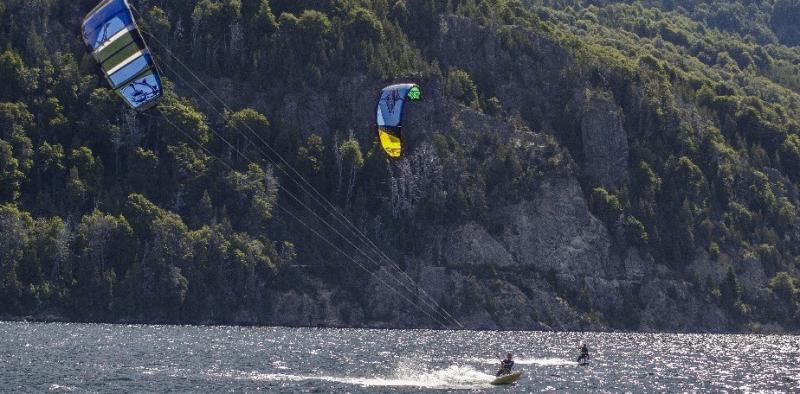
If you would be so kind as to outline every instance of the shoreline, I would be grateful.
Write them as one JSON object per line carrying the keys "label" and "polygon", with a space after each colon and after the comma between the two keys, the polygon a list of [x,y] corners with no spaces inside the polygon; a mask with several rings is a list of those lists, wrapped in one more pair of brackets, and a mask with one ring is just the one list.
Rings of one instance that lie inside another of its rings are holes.
{"label": "shoreline", "polygon": [[269,324],[243,324],[219,322],[184,323],[153,320],[149,321],[137,320],[101,321],[92,321],[73,319],[55,315],[39,315],[22,317],[0,316],[0,323],[68,324],[106,325],[117,326],[162,326],[185,327],[224,327],[247,328],[275,328],[308,329],[355,330],[384,331],[453,331],[476,332],[535,333],[573,333],[596,334],[653,334],[676,335],[745,335],[768,336],[800,336],[800,332],[792,332],[779,327],[756,327],[758,330],[744,331],[668,331],[646,330],[635,331],[631,330],[547,330],[487,329],[419,327],[405,327],[381,325],[305,325]]}

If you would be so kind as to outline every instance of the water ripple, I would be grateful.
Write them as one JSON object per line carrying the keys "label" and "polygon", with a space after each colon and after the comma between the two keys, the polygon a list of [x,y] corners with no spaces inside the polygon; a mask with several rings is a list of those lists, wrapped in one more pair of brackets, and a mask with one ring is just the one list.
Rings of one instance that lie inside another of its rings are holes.
{"label": "water ripple", "polygon": [[[497,363],[496,355],[515,352],[517,366],[527,372],[516,386],[504,388],[502,392],[753,392],[800,392],[800,340],[795,336],[658,334],[440,331],[420,330],[370,330],[108,325],[0,323],[0,392],[41,392],[174,391],[185,392],[258,391],[307,392],[311,391],[364,392],[488,391]],[[593,355],[590,367],[576,365],[578,345],[587,342]]]}

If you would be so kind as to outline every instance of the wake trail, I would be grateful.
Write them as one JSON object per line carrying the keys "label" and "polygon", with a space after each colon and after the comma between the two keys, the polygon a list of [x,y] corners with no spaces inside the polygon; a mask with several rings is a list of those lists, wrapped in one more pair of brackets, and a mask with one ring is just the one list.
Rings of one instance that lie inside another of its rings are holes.
{"label": "wake trail", "polygon": [[[568,366],[577,365],[577,362],[571,360],[560,358],[514,358],[515,365],[525,365],[548,366]],[[474,359],[469,361],[482,364],[499,364],[499,359],[493,358],[487,358],[483,359]]]}
{"label": "wake trail", "polygon": [[321,381],[365,387],[413,387],[433,389],[473,389],[490,387],[489,383],[493,380],[494,376],[477,370],[468,366],[451,366],[445,369],[433,371],[423,372],[408,368],[398,368],[392,376],[373,376],[369,377],[347,376],[312,375],[284,373],[239,372],[225,373],[216,373],[208,374],[220,377],[244,379],[258,381],[286,381],[291,382],[314,381]]}

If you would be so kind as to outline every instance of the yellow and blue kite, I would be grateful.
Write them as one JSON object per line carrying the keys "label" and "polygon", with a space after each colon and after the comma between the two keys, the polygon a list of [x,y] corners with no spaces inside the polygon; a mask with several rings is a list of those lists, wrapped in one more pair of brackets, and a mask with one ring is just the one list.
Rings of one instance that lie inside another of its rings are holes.
{"label": "yellow and blue kite", "polygon": [[415,84],[397,84],[386,87],[382,90],[380,99],[377,106],[377,119],[378,133],[381,145],[388,156],[392,158],[399,158],[402,154],[402,135],[401,131],[403,110],[406,101],[419,101],[421,98],[421,91],[419,86]]}

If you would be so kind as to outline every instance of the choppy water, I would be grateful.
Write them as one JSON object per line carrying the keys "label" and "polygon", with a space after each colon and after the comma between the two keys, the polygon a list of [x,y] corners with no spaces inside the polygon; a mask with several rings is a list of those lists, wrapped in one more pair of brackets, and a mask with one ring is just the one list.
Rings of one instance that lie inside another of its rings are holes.
{"label": "choppy water", "polygon": [[[753,391],[800,392],[800,338],[791,336],[642,334],[438,331],[151,326],[0,323],[0,392],[187,392],[258,391],[305,392],[429,392],[466,391],[511,393],[563,391],[568,392],[749,392]],[[517,356],[517,367],[525,370],[525,377],[514,387],[493,387],[488,385],[496,366],[494,355],[512,350]],[[590,367],[579,367],[574,362],[580,341],[587,341],[594,356]]]}

